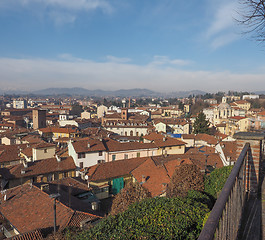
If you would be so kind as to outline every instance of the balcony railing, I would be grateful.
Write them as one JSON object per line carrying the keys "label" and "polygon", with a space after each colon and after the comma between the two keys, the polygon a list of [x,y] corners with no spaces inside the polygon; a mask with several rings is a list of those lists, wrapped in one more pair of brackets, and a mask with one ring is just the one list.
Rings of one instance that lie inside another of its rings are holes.
{"label": "balcony railing", "polygon": [[223,239],[232,240],[237,238],[241,222],[242,214],[243,213],[248,191],[249,191],[249,181],[247,171],[247,162],[250,155],[250,145],[248,142],[244,147],[229,176],[209,216],[207,221],[204,226],[198,239],[202,240]]}

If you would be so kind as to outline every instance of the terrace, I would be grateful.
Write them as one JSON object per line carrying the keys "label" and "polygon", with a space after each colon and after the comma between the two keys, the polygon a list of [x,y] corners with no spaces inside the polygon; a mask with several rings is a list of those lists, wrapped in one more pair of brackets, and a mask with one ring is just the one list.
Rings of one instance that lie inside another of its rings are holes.
{"label": "terrace", "polygon": [[238,158],[213,208],[203,228],[198,240],[226,239],[230,240],[237,239],[257,240],[264,239],[265,231],[265,185],[263,180],[265,173],[264,144],[265,134],[240,132],[234,135],[238,143],[238,151],[237,149]]}

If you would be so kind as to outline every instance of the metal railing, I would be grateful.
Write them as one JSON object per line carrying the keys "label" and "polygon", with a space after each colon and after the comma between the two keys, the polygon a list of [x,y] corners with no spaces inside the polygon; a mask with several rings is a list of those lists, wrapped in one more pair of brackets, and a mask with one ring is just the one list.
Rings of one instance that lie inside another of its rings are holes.
{"label": "metal railing", "polygon": [[229,176],[205,224],[198,239],[199,240],[225,239],[230,240],[236,239],[237,237],[241,222],[242,213],[244,209],[245,202],[249,188],[248,181],[249,183],[246,168],[249,155],[249,151],[251,151],[249,142],[244,147]]}

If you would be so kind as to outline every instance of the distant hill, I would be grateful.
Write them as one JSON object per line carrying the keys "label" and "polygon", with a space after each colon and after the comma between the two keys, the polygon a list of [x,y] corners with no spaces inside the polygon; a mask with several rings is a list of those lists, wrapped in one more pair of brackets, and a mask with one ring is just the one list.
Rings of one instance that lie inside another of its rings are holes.
{"label": "distant hill", "polygon": [[253,93],[260,95],[265,95],[265,91],[257,91]]}
{"label": "distant hill", "polygon": [[108,96],[117,97],[187,97],[191,95],[203,95],[207,93],[199,90],[183,91],[167,93],[161,93],[157,92],[147,89],[136,88],[134,89],[123,89],[112,91],[106,91],[98,89],[96,90],[90,90],[82,88],[47,88],[49,89],[45,89],[37,91],[32,92],[33,94],[38,95],[62,95],[83,96],[93,96],[104,97]]}
{"label": "distant hill", "polygon": [[206,92],[199,90],[192,90],[190,91],[180,91],[169,93],[168,92],[167,96],[176,97],[180,97],[178,98],[185,97],[189,97],[191,94],[191,96],[202,95],[206,94],[208,92]]}
{"label": "distant hill", "polygon": [[75,88],[50,88],[34,91],[28,91],[10,90],[6,91],[0,90],[0,94],[4,94],[27,95],[34,95],[39,96],[37,95],[48,96],[81,96],[104,97],[170,97],[174,98],[179,97],[187,97],[191,95],[203,95],[207,93],[199,90],[185,91],[179,91],[167,93],[163,93],[157,92],[147,89],[136,88],[134,89],[122,89],[113,91],[99,90],[101,89],[91,90],[77,87]]}
{"label": "distant hill", "polygon": [[101,97],[108,96],[126,97],[130,96],[132,97],[151,96],[157,96],[158,93],[147,89],[124,89],[113,91],[106,91],[98,89],[96,90],[90,90],[83,88],[47,88],[49,89],[45,89],[32,92],[33,94],[38,95],[62,95],[83,96],[97,96]]}

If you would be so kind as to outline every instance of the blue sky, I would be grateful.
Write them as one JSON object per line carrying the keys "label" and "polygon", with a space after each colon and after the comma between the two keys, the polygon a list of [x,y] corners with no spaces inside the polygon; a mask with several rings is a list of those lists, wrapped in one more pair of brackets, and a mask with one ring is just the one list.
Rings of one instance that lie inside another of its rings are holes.
{"label": "blue sky", "polygon": [[232,90],[245,91],[265,90],[265,47],[241,33],[242,29],[234,19],[238,17],[237,12],[241,10],[237,0],[170,0],[38,0],[0,0],[0,75],[1,89],[8,90],[12,89],[33,90],[51,87],[82,87],[90,89],[99,89],[110,90],[136,88],[147,88],[153,90],[166,92],[198,89],[211,92]]}

